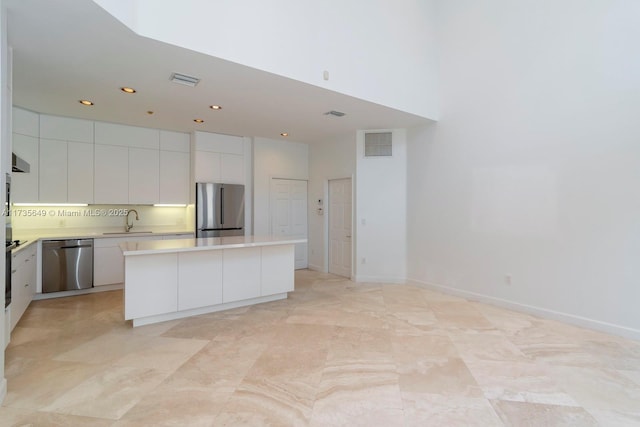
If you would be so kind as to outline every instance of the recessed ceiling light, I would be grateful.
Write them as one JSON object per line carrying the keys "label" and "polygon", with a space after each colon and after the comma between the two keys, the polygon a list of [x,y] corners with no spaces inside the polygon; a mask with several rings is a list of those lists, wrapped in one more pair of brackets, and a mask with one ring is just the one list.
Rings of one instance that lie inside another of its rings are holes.
{"label": "recessed ceiling light", "polygon": [[285,132],[280,134],[280,135],[284,137],[290,136],[289,135],[289,134]]}
{"label": "recessed ceiling light", "polygon": [[147,112],[148,115],[153,115],[154,113],[155,112],[150,110],[148,111]]}
{"label": "recessed ceiling light", "polygon": [[338,111],[334,110],[332,110],[323,114],[328,115],[330,115],[338,117],[342,117],[345,116],[345,113]]}
{"label": "recessed ceiling light", "polygon": [[132,88],[128,87],[121,87],[121,91],[131,94],[136,93],[136,90]]}
{"label": "recessed ceiling light", "polygon": [[199,124],[202,123],[204,123],[204,120],[202,119],[194,119],[193,121]]}
{"label": "recessed ceiling light", "polygon": [[94,104],[94,103],[88,100],[79,100],[79,101],[82,105],[89,106],[93,106]]}
{"label": "recessed ceiling light", "polygon": [[214,110],[221,110],[222,108],[222,106],[218,105],[212,105],[208,108],[210,108]]}

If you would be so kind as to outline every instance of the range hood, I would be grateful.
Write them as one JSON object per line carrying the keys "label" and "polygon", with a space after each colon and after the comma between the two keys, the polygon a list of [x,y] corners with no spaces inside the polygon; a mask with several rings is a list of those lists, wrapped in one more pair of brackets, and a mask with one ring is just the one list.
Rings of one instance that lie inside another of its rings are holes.
{"label": "range hood", "polygon": [[18,156],[14,153],[12,153],[12,172],[30,173],[30,166],[28,162]]}

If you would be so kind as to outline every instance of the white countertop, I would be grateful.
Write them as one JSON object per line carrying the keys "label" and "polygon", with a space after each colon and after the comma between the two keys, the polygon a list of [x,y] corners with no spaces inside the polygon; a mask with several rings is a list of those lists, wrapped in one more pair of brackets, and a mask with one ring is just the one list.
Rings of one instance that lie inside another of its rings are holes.
{"label": "white countertop", "polygon": [[305,243],[308,241],[305,237],[287,236],[232,236],[230,237],[204,238],[178,239],[134,242],[126,242],[119,245],[125,256],[145,255],[165,253],[196,251],[253,247]]}
{"label": "white countertop", "polygon": [[13,230],[13,238],[26,241],[36,241],[40,239],[73,239],[92,238],[137,237],[165,235],[192,233],[195,231],[186,229],[169,226],[149,226],[145,227],[135,227],[129,232],[125,232],[123,227],[80,228],[65,228]]}

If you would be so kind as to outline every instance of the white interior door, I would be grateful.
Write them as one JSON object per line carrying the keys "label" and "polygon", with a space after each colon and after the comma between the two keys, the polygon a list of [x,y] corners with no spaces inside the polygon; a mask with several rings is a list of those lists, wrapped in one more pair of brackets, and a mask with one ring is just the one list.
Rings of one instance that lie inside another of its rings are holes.
{"label": "white interior door", "polygon": [[[271,230],[273,235],[282,236],[296,236],[307,237],[307,181],[280,179],[272,179],[270,191],[271,197]],[[307,243],[295,244],[295,269],[301,269],[308,267]]]}
{"label": "white interior door", "polygon": [[329,273],[351,278],[352,270],[352,178],[329,180]]}

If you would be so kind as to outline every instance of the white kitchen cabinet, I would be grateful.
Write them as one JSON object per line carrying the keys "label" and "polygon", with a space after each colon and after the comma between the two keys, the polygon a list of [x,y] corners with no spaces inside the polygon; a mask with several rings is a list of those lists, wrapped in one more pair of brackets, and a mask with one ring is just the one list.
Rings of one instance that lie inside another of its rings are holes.
{"label": "white kitchen cabinet", "polygon": [[244,141],[242,137],[220,134],[196,131],[194,134],[195,146],[195,150],[200,151],[205,151],[230,154],[243,155],[244,151]]}
{"label": "white kitchen cabinet", "polygon": [[220,182],[230,184],[245,184],[244,161],[244,157],[240,155],[224,153],[221,154],[220,167]]}
{"label": "white kitchen cabinet", "polygon": [[219,304],[223,303],[223,260],[222,251],[200,251],[198,252],[184,252],[178,254],[178,310],[185,310]]}
{"label": "white kitchen cabinet", "polygon": [[35,137],[39,137],[39,126],[40,114],[26,110],[20,108],[14,107],[12,111],[12,133]]}
{"label": "white kitchen cabinet", "polygon": [[264,296],[294,291],[294,271],[295,265],[294,246],[290,245],[266,246],[262,247],[261,282],[261,296]]}
{"label": "white kitchen cabinet", "polygon": [[13,330],[17,324],[32,300],[36,292],[36,278],[37,268],[36,264],[37,260],[37,244],[34,243],[12,255],[12,269],[11,273],[12,287],[11,318],[11,330]]}
{"label": "white kitchen cabinet", "polygon": [[94,203],[94,145],[92,144],[73,142],[67,142],[67,163],[68,167],[67,174],[67,202],[72,203],[85,203],[90,204]]}
{"label": "white kitchen cabinet", "polygon": [[67,142],[58,140],[40,138],[39,157],[39,202],[54,203],[67,202],[67,171],[68,167],[67,160]]}
{"label": "white kitchen cabinet", "polygon": [[95,122],[95,144],[107,145],[111,145],[152,149],[160,149],[160,131],[157,129],[145,128],[111,123]]}
{"label": "white kitchen cabinet", "polygon": [[190,152],[190,134],[181,132],[168,131],[164,130],[160,130],[159,136],[160,138],[160,150],[169,151],[174,151],[188,153]]}
{"label": "white kitchen cabinet", "polygon": [[136,148],[129,148],[128,157],[128,204],[150,204],[159,203],[159,178],[160,174],[159,165],[159,150]]}
{"label": "white kitchen cabinet", "polygon": [[[166,254],[145,255],[126,258],[126,272],[127,291],[125,295],[125,319],[158,315],[178,311],[178,272],[177,253],[170,253]],[[149,304],[150,299],[154,302]]]}
{"label": "white kitchen cabinet", "polygon": [[166,151],[161,149],[160,154],[159,183],[159,203],[168,204],[189,204],[190,182],[190,157],[188,152]]}
{"label": "white kitchen cabinet", "polygon": [[195,169],[194,174],[195,178],[195,182],[208,182],[221,183],[221,171],[220,169],[221,153],[210,152],[206,151],[195,151]]}
{"label": "white kitchen cabinet", "polygon": [[129,149],[126,147],[95,144],[94,149],[95,168],[94,175],[94,200],[96,204],[129,204]]}
{"label": "white kitchen cabinet", "polygon": [[[124,270],[124,257],[119,246],[122,242],[132,241],[162,240],[163,236],[133,236],[123,237],[109,237],[94,239],[94,286],[102,286],[123,283],[125,279]],[[123,229],[124,227],[124,217],[123,219]]]}
{"label": "white kitchen cabinet", "polygon": [[12,201],[15,203],[33,203],[39,201],[39,139],[36,137],[13,133],[13,152],[30,164],[30,173],[16,173],[12,174]]}
{"label": "white kitchen cabinet", "polygon": [[51,116],[42,114],[40,117],[40,138],[90,143],[94,143],[94,121],[65,117]]}
{"label": "white kitchen cabinet", "polygon": [[257,247],[250,248],[228,249],[223,249],[223,269],[224,273],[223,294],[223,302],[225,303],[259,297],[261,294],[261,287],[260,283],[261,275],[261,248]]}

